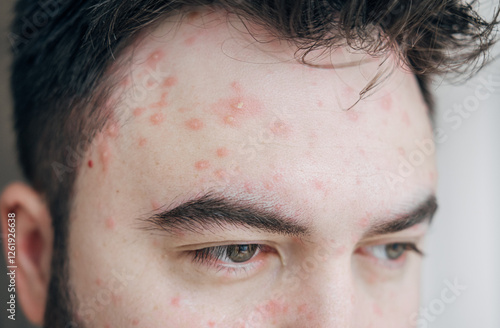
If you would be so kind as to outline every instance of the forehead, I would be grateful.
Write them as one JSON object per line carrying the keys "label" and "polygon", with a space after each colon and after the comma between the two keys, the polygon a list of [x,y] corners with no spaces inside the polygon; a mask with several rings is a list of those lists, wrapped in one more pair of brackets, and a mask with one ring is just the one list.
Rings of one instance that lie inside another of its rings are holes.
{"label": "forehead", "polygon": [[[83,173],[113,182],[131,197],[161,203],[168,199],[185,196],[206,189],[219,189],[229,193],[252,193],[264,199],[280,199],[289,204],[303,198],[310,204],[325,200],[332,204],[343,202],[345,211],[367,210],[360,200],[379,205],[394,202],[408,202],[434,188],[434,166],[432,153],[424,157],[408,176],[402,176],[400,168],[403,161],[418,148],[418,142],[430,138],[430,126],[427,111],[414,76],[397,67],[392,59],[382,60],[340,49],[325,56],[309,56],[317,66],[305,65],[294,60],[295,47],[283,42],[255,40],[238,20],[228,21],[218,13],[202,16],[192,16],[181,23],[168,22],[150,33],[127,54],[126,73],[115,96],[120,102],[116,109],[119,131],[118,137],[110,138],[90,156],[103,159],[103,169]],[[359,95],[377,74],[388,68],[391,72],[367,98],[359,100]]]}

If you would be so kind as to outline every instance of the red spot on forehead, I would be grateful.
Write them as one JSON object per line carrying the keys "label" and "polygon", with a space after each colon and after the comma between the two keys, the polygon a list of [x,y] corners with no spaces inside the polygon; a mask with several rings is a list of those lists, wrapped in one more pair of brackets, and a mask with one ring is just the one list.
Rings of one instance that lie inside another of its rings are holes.
{"label": "red spot on forehead", "polygon": [[184,40],[184,44],[188,46],[190,46],[194,44],[197,38],[196,36],[192,36],[190,37],[189,37]]}
{"label": "red spot on forehead", "polygon": [[405,112],[403,112],[402,117],[401,119],[404,124],[408,127],[411,125],[410,119],[408,114],[405,110]]}
{"label": "red spot on forehead", "polygon": [[392,107],[392,97],[389,95],[385,95],[387,96],[383,97],[380,103],[383,110],[390,111]]}
{"label": "red spot on forehead", "polygon": [[313,181],[313,185],[316,190],[323,190],[324,186],[324,184],[321,180],[317,179],[314,179]]}
{"label": "red spot on forehead", "polygon": [[159,101],[151,104],[150,107],[151,108],[164,108],[167,106],[167,102],[166,99],[168,95],[168,92],[163,92]]}
{"label": "red spot on forehead", "polygon": [[139,324],[139,320],[137,319],[133,319],[132,321],[132,325],[137,326]]}
{"label": "red spot on forehead", "polygon": [[147,59],[146,62],[149,67],[155,69],[158,62],[159,62],[163,59],[165,55],[163,51],[161,50],[157,50],[153,52],[152,52]]}
{"label": "red spot on forehead", "polygon": [[358,114],[351,110],[348,110],[346,114],[348,119],[353,122],[356,122],[358,119]]}
{"label": "red spot on forehead", "polygon": [[111,151],[108,142],[104,140],[99,146],[100,159],[103,166],[103,171],[107,171],[111,158]]}
{"label": "red spot on forehead", "polygon": [[406,152],[403,147],[398,147],[398,153],[403,156],[407,153]]}
{"label": "red spot on forehead", "polygon": [[102,284],[102,280],[100,278],[96,278],[95,282],[97,286],[101,286]]}
{"label": "red spot on forehead", "polygon": [[138,107],[133,110],[133,115],[136,117],[138,117],[144,113],[146,109],[145,107]]}
{"label": "red spot on forehead", "polygon": [[211,327],[215,327],[215,322],[213,321],[208,321],[208,326]]}
{"label": "red spot on forehead", "polygon": [[218,148],[216,151],[217,156],[221,158],[227,156],[229,152],[227,148],[225,147],[220,147],[222,148]]}
{"label": "red spot on forehead", "polygon": [[278,121],[275,121],[271,124],[270,129],[273,134],[277,136],[284,137],[289,135],[291,130],[289,126],[287,124],[280,120],[276,120]]}
{"label": "red spot on forehead", "polygon": [[92,160],[88,160],[88,167],[91,168],[93,167],[93,161]]}
{"label": "red spot on forehead", "polygon": [[115,222],[113,218],[114,217],[108,217],[105,222],[106,228],[112,230],[113,230],[115,226]]}
{"label": "red spot on forehead", "polygon": [[223,169],[218,169],[220,170],[216,170],[214,173],[217,179],[227,181],[229,178],[229,176],[227,172]]}
{"label": "red spot on forehead", "polygon": [[178,81],[176,77],[166,77],[162,82],[162,87],[171,87],[177,84],[177,80]]}
{"label": "red spot on forehead", "polygon": [[140,147],[144,147],[147,143],[147,139],[143,137],[139,138],[139,139],[138,143]]}
{"label": "red spot on forehead", "polygon": [[150,116],[150,121],[152,125],[157,125],[163,122],[164,121],[164,117],[163,113],[156,113]]}
{"label": "red spot on forehead", "polygon": [[195,118],[185,121],[185,125],[188,129],[193,130],[198,130],[202,129],[204,125],[202,121],[200,119]]}
{"label": "red spot on forehead", "polygon": [[118,135],[119,131],[119,127],[117,123],[112,123],[107,130],[107,135],[112,138],[114,138]]}
{"label": "red spot on forehead", "polygon": [[153,210],[157,210],[158,209],[162,206],[161,203],[154,199],[152,200],[151,201],[151,205]]}
{"label": "red spot on forehead", "polygon": [[173,297],[171,300],[171,305],[175,307],[179,307],[180,305],[180,298],[178,297]]}
{"label": "red spot on forehead", "polygon": [[323,107],[323,102],[322,101],[318,101],[317,103],[318,107]]}
{"label": "red spot on forehead", "polygon": [[210,166],[210,164],[208,160],[200,160],[195,163],[195,168],[198,170],[205,170],[209,168]]}
{"label": "red spot on forehead", "polygon": [[239,82],[235,81],[234,80],[231,84],[231,87],[235,92],[240,93],[242,92],[242,88]]}

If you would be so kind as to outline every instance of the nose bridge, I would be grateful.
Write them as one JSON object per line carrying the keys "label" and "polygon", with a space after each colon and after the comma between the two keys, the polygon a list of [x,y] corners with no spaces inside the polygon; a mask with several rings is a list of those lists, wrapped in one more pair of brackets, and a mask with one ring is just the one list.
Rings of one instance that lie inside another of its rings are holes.
{"label": "nose bridge", "polygon": [[341,260],[327,261],[320,266],[309,275],[299,298],[303,301],[297,308],[298,316],[301,323],[296,327],[341,328],[347,328],[351,327],[355,297],[355,289],[353,283],[350,261],[346,258]]}

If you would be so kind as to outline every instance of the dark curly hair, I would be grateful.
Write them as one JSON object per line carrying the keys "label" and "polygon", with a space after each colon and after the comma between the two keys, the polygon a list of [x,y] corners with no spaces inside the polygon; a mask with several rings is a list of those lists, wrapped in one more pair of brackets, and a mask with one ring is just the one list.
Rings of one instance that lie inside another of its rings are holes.
{"label": "dark curly hair", "polygon": [[[428,78],[434,74],[463,73],[476,70],[483,65],[494,39],[499,11],[495,10],[489,22],[476,13],[477,2],[467,3],[456,0],[266,0],[84,0],[46,0],[42,2],[27,0],[18,0],[10,36],[14,56],[11,81],[14,103],[15,128],[20,162],[26,177],[36,190],[44,195],[51,212],[55,236],[51,280],[46,320],[53,327],[65,327],[71,317],[66,304],[70,299],[65,287],[67,231],[74,183],[85,152],[98,132],[113,120],[113,107],[106,104],[108,96],[118,81],[111,68],[124,50],[134,43],[140,33],[153,28],[169,16],[188,13],[195,8],[207,6],[223,10],[263,27],[276,38],[289,41],[297,46],[296,58],[305,62],[312,50],[326,50],[345,45],[375,56],[393,53],[417,76],[424,97],[430,104],[431,98],[427,89]],[[374,86],[369,84],[363,92]]]}

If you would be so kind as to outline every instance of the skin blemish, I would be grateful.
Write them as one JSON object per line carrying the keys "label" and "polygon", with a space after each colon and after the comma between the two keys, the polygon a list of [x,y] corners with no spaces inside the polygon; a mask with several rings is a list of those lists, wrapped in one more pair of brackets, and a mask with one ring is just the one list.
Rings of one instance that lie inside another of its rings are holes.
{"label": "skin blemish", "polygon": [[381,108],[387,111],[390,111],[392,108],[392,97],[389,95],[385,95],[387,96],[383,97],[380,103],[381,104]]}
{"label": "skin blemish", "polygon": [[146,61],[147,64],[150,68],[155,69],[158,62],[159,62],[163,59],[165,55],[163,51],[161,50],[156,50],[150,54]]}
{"label": "skin blemish", "polygon": [[102,280],[99,278],[98,277],[95,281],[95,284],[98,286],[102,286]]}
{"label": "skin blemish", "polygon": [[111,158],[111,151],[109,145],[107,141],[103,141],[99,146],[100,161],[101,161],[103,167],[103,171],[107,171]]}
{"label": "skin blemish", "polygon": [[139,137],[138,143],[139,147],[144,147],[147,143],[147,139],[143,137],[141,137],[140,139]]}
{"label": "skin blemish", "polygon": [[224,124],[229,125],[236,126],[236,121],[235,117],[231,115],[227,115],[226,117],[225,115],[223,122],[224,120]]}
{"label": "skin blemish", "polygon": [[236,95],[236,96],[220,100],[211,106],[212,111],[218,116],[225,125],[235,126],[239,126],[243,120],[254,116],[262,112],[263,107],[260,101],[253,97],[244,95],[241,86],[236,82],[232,82],[231,87]]}
{"label": "skin blemish", "polygon": [[383,317],[383,313],[381,308],[376,304],[374,302],[373,307],[373,311],[377,316],[382,317]]}
{"label": "skin blemish", "polygon": [[215,322],[213,321],[208,321],[208,323],[207,323],[209,327],[215,327]]}
{"label": "skin blemish", "polygon": [[116,224],[113,218],[114,217],[108,217],[105,222],[106,228],[110,230],[113,230],[114,229]]}
{"label": "skin blemish", "polygon": [[323,102],[322,101],[318,101],[317,103],[318,107],[323,107]]}
{"label": "skin blemish", "polygon": [[185,122],[185,126],[189,129],[195,131],[202,129],[204,125],[202,121],[200,119],[194,118],[186,121]]}
{"label": "skin blemish", "polygon": [[324,188],[324,183],[321,181],[317,179],[314,179],[313,181],[313,185],[316,190],[323,190]]}
{"label": "skin blemish", "polygon": [[137,326],[139,324],[139,320],[137,319],[133,319],[132,321],[132,325]]}
{"label": "skin blemish", "polygon": [[279,302],[275,300],[270,300],[261,306],[258,306],[258,311],[259,311],[266,314],[270,316],[276,316],[282,314],[286,314],[288,311],[288,306],[284,305]]}
{"label": "skin blemish", "polygon": [[403,156],[406,155],[406,152],[403,147],[398,147],[398,153]]}
{"label": "skin blemish", "polygon": [[227,156],[229,152],[227,148],[225,147],[221,147],[216,150],[217,157],[222,158]]}
{"label": "skin blemish", "polygon": [[179,109],[178,107],[178,112],[182,113],[186,112],[191,111],[191,108],[185,107],[180,107]]}
{"label": "skin blemish", "polygon": [[112,138],[118,137],[117,136],[119,132],[119,127],[117,123],[112,123],[107,130],[107,135]]}
{"label": "skin blemish", "polygon": [[348,110],[346,116],[347,114],[347,117],[350,121],[355,122],[357,121],[359,117],[358,118],[358,114],[351,110]]}
{"label": "skin blemish", "polygon": [[402,117],[402,119],[401,119],[404,124],[408,127],[411,125],[410,119],[408,114],[407,112],[403,112]]}
{"label": "skin blemish", "polygon": [[150,107],[151,108],[164,108],[167,106],[167,102],[166,99],[168,95],[168,92],[163,92],[161,96],[161,99],[157,102],[151,104]]}
{"label": "skin blemish", "polygon": [[151,201],[151,206],[153,210],[157,210],[158,209],[162,206],[161,203],[154,199],[152,200]]}
{"label": "skin blemish", "polygon": [[164,117],[163,113],[156,113],[150,116],[150,121],[152,125],[158,125],[164,121]]}
{"label": "skin blemish", "polygon": [[164,87],[171,87],[177,84],[177,80],[178,81],[176,77],[166,77],[162,82],[161,86]]}
{"label": "skin blemish", "polygon": [[214,174],[218,180],[222,180],[225,181],[227,180],[229,176],[227,172],[223,169],[219,169],[214,172]]}
{"label": "skin blemish", "polygon": [[196,170],[205,170],[209,168],[210,166],[210,164],[208,160],[199,160],[201,161],[197,161],[194,166]]}
{"label": "skin blemish", "polygon": [[285,137],[289,135],[290,133],[290,129],[287,125],[287,124],[280,120],[276,120],[278,121],[273,122],[270,127],[271,132],[276,136]]}
{"label": "skin blemish", "polygon": [[133,114],[135,117],[139,117],[140,116],[145,112],[146,108],[144,107],[138,107],[133,110]]}
{"label": "skin blemish", "polygon": [[184,40],[184,44],[188,46],[192,46],[195,42],[197,38],[196,36],[192,36],[188,38],[187,38]]}
{"label": "skin blemish", "polygon": [[93,166],[93,161],[92,160],[88,160],[88,164],[87,162],[89,168],[92,168]]}
{"label": "skin blemish", "polygon": [[174,297],[170,300],[172,301],[170,302],[172,306],[177,307],[181,306],[180,305],[180,298],[178,297]]}

